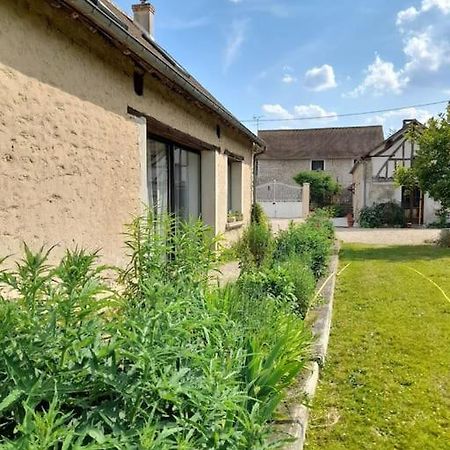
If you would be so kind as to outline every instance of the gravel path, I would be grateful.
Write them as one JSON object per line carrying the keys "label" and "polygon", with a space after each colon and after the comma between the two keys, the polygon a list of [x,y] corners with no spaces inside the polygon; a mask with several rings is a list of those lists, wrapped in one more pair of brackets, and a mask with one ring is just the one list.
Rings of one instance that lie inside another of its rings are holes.
{"label": "gravel path", "polygon": [[[435,240],[439,237],[440,230],[432,229],[393,229],[389,228],[377,229],[345,228],[336,228],[337,238],[346,243],[379,244],[382,245],[420,245],[428,243]],[[272,228],[275,233],[288,227],[290,220],[286,219],[272,219]],[[304,221],[302,219],[293,221],[297,223]]]}
{"label": "gravel path", "polygon": [[432,229],[363,229],[355,228],[351,229],[345,228],[339,228],[336,230],[337,238],[346,243],[379,244],[382,245],[420,245],[432,242],[439,237],[440,230]]}

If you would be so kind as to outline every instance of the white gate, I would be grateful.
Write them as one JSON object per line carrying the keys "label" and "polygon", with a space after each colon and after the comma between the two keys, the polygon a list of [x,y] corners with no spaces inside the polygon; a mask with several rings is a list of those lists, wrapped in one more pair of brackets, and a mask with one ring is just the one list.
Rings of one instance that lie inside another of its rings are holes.
{"label": "white gate", "polygon": [[299,186],[285,184],[275,180],[272,182],[256,186],[256,200],[263,208],[269,218],[284,219],[294,219],[303,217],[303,188]]}

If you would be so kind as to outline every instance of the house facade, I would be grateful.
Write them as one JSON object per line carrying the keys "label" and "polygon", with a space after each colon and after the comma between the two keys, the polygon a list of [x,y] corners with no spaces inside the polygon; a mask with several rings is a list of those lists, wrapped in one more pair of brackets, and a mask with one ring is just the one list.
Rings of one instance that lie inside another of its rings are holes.
{"label": "house facade", "polygon": [[[17,254],[23,241],[33,245],[58,243],[60,249],[77,245],[93,249],[100,248],[106,262],[120,264],[123,257],[123,226],[147,204],[158,211],[168,211],[184,217],[200,217],[218,233],[224,233],[227,240],[237,239],[240,227],[249,220],[252,200],[252,179],[254,155],[264,150],[264,143],[245,127],[155,42],[153,35],[153,6],[146,2],[134,6],[134,19],[130,18],[107,0],[1,0],[0,5],[0,189],[0,255]],[[228,210],[239,212],[243,220],[227,224]]]}
{"label": "house facade", "polygon": [[293,177],[301,171],[320,170],[328,173],[343,187],[342,202],[351,205],[351,194],[350,190],[353,180],[350,172],[356,160],[364,155],[383,140],[383,131],[381,126],[369,126],[365,127],[326,128],[316,129],[280,130],[269,130],[259,131],[259,137],[266,141],[267,151],[257,157],[257,174],[256,185],[263,185],[275,181],[289,185],[295,185]]}
{"label": "house facade", "polygon": [[411,126],[422,127],[420,123],[415,120],[405,120],[402,128],[377,146],[357,161],[352,170],[354,189],[353,203],[356,219],[362,208],[378,203],[394,201],[401,205],[405,213],[405,219],[412,224],[428,224],[436,220],[436,213],[440,205],[417,188],[412,194],[403,188],[396,186],[394,182],[394,176],[396,168],[401,166],[410,168],[413,163],[415,155],[419,149],[418,144],[407,138]]}

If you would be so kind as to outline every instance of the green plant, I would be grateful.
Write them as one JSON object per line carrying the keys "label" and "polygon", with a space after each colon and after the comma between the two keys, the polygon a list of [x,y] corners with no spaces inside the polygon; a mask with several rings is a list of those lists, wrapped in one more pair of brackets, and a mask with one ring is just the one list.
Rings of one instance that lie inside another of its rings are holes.
{"label": "green plant", "polygon": [[201,222],[183,223],[172,217],[154,217],[150,214],[134,219],[126,234],[131,262],[114,283],[116,291],[108,287],[111,269],[98,264],[98,254],[78,250],[68,251],[56,267],[48,263],[49,250],[41,249],[35,253],[26,246],[24,259],[13,268],[0,270],[0,449],[107,449],[150,448],[158,450],[193,449],[271,449],[268,426],[283,395],[283,390],[305,363],[308,337],[301,320],[284,301],[268,295],[256,302],[236,287],[220,291],[208,285],[208,273],[215,264],[214,239]]}
{"label": "green plant", "polygon": [[294,254],[290,256],[279,265],[284,270],[293,287],[293,293],[295,297],[295,311],[301,318],[305,317],[310,305],[315,290],[316,284],[314,274],[309,265],[309,257],[305,262],[305,258]]}
{"label": "green plant", "polygon": [[269,228],[269,221],[267,216],[262,207],[259,203],[254,203],[252,204],[251,215],[251,223],[260,225]]}
{"label": "green plant", "polygon": [[364,228],[377,228],[385,226],[393,226],[395,227],[404,226],[405,222],[404,212],[400,205],[394,202],[388,202],[371,205],[373,206],[363,208],[360,212],[358,221],[360,226]]}
{"label": "green plant", "polygon": [[438,240],[438,244],[440,247],[449,248],[450,246],[450,229],[442,229]]}
{"label": "green plant", "polygon": [[328,218],[327,212],[322,211],[318,211],[309,217],[305,224],[295,225],[291,223],[288,229],[279,233],[276,240],[276,247],[274,257],[277,261],[284,261],[294,256],[299,256],[305,261],[309,261],[309,265],[314,274],[315,278],[318,279],[325,274],[331,253],[334,235],[334,229],[331,222]]}
{"label": "green plant", "polygon": [[271,231],[268,227],[263,224],[255,223],[251,223],[244,232],[239,243],[239,248],[241,267],[244,270],[250,270],[255,267],[258,268],[270,264],[272,258],[274,242]]}
{"label": "green plant", "polygon": [[450,105],[445,114],[441,114],[439,118],[434,118],[430,120],[425,128],[414,128],[410,134],[410,138],[417,143],[419,147],[414,162],[413,169],[414,173],[417,178],[422,191],[427,192],[435,200],[440,202],[446,216],[450,209]]}
{"label": "green plant", "polygon": [[308,171],[304,172],[301,172],[294,176],[294,181],[301,185],[308,183],[310,184],[310,190],[311,200],[316,206],[321,207],[331,205],[333,196],[338,194],[341,190],[341,186],[328,173],[321,171]]}

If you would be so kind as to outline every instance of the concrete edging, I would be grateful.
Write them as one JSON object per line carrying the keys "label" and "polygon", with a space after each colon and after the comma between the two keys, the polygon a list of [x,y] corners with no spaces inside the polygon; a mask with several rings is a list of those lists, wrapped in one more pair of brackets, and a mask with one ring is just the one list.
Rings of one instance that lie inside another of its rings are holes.
{"label": "concrete edging", "polygon": [[[331,276],[330,280],[325,280],[326,284],[322,291],[322,296],[325,302],[309,311],[307,315],[314,315],[315,319],[312,326],[312,332],[315,339],[312,350],[311,362],[302,374],[302,380],[300,388],[305,397],[310,400],[314,397],[320,376],[320,371],[323,367],[325,363],[329,340],[331,328],[335,286],[339,260],[339,247],[331,259],[328,272]],[[303,450],[306,439],[306,434],[309,416],[309,407],[303,404],[298,404],[290,407],[289,413],[290,418],[286,423],[290,424],[286,433],[296,440],[286,446],[284,450]]]}

